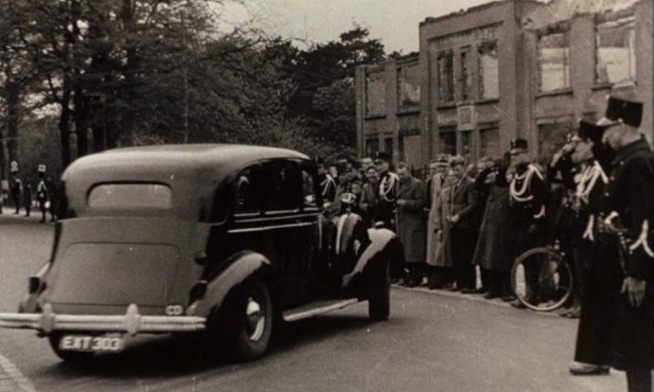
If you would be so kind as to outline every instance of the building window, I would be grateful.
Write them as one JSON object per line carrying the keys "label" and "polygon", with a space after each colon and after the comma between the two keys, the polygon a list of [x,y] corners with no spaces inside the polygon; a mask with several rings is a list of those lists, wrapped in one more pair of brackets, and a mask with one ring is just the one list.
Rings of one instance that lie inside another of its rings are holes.
{"label": "building window", "polygon": [[479,99],[494,99],[499,97],[499,69],[497,43],[496,41],[488,41],[479,45],[478,49],[479,57]]}
{"label": "building window", "polygon": [[371,138],[366,140],[366,148],[365,146],[366,156],[369,157],[374,158],[379,150],[379,141],[377,137],[373,138]]}
{"label": "building window", "polygon": [[444,104],[449,103],[454,101],[454,78],[453,57],[453,53],[451,50],[440,53],[438,59],[438,79],[439,103]]}
{"label": "building window", "polygon": [[495,127],[486,128],[480,129],[480,156],[485,157],[493,158],[494,159],[502,157],[502,149],[500,143],[500,137],[499,128]]}
{"label": "building window", "polygon": [[440,130],[439,136],[441,143],[441,152],[443,153],[455,155],[457,153],[456,148],[456,127],[441,127]]}
{"label": "building window", "polygon": [[600,84],[615,83],[627,80],[636,80],[635,27],[634,17],[630,17],[598,24],[596,30],[596,82]]}
{"label": "building window", "polygon": [[385,94],[386,94],[385,83],[382,72],[373,73],[368,75],[366,81],[366,116],[378,116],[385,115],[386,111],[386,107]]}
{"label": "building window", "polygon": [[401,111],[414,111],[420,108],[420,68],[416,65],[406,65],[398,68],[398,100],[400,108],[398,109]]}
{"label": "building window", "polygon": [[470,63],[471,58],[470,53],[470,47],[462,47],[460,53],[460,64],[461,62],[460,73],[461,99],[463,101],[467,101],[471,98],[472,84],[472,79]]}
{"label": "building window", "polygon": [[384,151],[388,153],[389,155],[393,156],[393,138],[391,137],[389,137],[384,139]]}
{"label": "building window", "polygon": [[539,79],[539,91],[544,92],[568,88],[570,87],[569,52],[569,33],[566,31],[562,32],[557,32],[540,36],[538,42],[538,57],[540,78]]}

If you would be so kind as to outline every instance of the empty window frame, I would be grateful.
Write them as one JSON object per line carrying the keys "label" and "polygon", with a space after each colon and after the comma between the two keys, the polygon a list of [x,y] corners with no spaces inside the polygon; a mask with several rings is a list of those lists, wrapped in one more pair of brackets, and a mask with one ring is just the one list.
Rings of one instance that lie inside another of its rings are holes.
{"label": "empty window frame", "polygon": [[438,54],[438,68],[437,72],[438,76],[438,83],[439,103],[444,104],[449,103],[454,101],[454,71],[453,60],[454,58],[452,50],[442,52]]}
{"label": "empty window frame", "polygon": [[623,81],[636,79],[636,64],[635,41],[636,34],[634,16],[617,20],[603,22],[596,26],[596,83],[601,84],[615,83]]}
{"label": "empty window frame", "polygon": [[538,58],[539,80],[539,92],[545,92],[569,88],[570,86],[570,64],[569,60],[570,56],[569,39],[569,31],[559,31],[542,35],[538,38]]}
{"label": "empty window frame", "polygon": [[478,45],[479,70],[478,74],[479,94],[479,99],[492,99],[499,98],[499,68],[497,42],[495,41],[486,41]]}

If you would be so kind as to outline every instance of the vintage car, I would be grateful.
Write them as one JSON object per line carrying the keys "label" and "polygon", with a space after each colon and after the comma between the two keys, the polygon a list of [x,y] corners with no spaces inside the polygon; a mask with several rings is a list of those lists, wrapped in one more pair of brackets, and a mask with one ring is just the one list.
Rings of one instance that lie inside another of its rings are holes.
{"label": "vintage car", "polygon": [[402,262],[402,246],[394,232],[381,228],[367,228],[361,217],[347,210],[326,217],[314,164],[306,155],[287,149],[237,145],[168,145],[116,149],[80,158],[68,167],[62,177],[61,220],[56,224],[50,260],[28,281],[28,292],[19,305],[18,313],[0,313],[0,326],[8,328],[29,328],[48,338],[54,352],[63,360],[84,361],[97,353],[122,351],[128,337],[140,334],[187,333],[201,331],[222,350],[237,360],[250,360],[263,355],[270,343],[273,321],[293,321],[367,300],[369,317],[375,321],[389,318],[390,297],[389,263]]}

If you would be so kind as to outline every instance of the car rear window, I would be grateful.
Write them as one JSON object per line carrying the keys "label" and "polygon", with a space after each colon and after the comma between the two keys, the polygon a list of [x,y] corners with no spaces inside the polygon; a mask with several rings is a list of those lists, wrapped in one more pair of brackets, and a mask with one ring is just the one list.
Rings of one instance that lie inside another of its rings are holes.
{"label": "car rear window", "polygon": [[88,197],[88,205],[92,208],[150,208],[167,209],[171,207],[172,203],[172,191],[169,186],[161,184],[154,184],[141,183],[137,184],[103,184],[93,187]]}

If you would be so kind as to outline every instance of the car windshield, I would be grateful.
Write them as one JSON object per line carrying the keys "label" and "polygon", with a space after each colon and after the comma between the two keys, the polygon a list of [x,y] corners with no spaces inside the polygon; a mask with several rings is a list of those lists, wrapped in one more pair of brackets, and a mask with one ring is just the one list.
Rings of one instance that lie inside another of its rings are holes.
{"label": "car windshield", "polygon": [[172,201],[172,192],[170,187],[162,184],[140,183],[128,184],[104,184],[96,186],[92,189],[88,197],[88,205],[92,208],[152,208],[167,209],[171,207]]}

